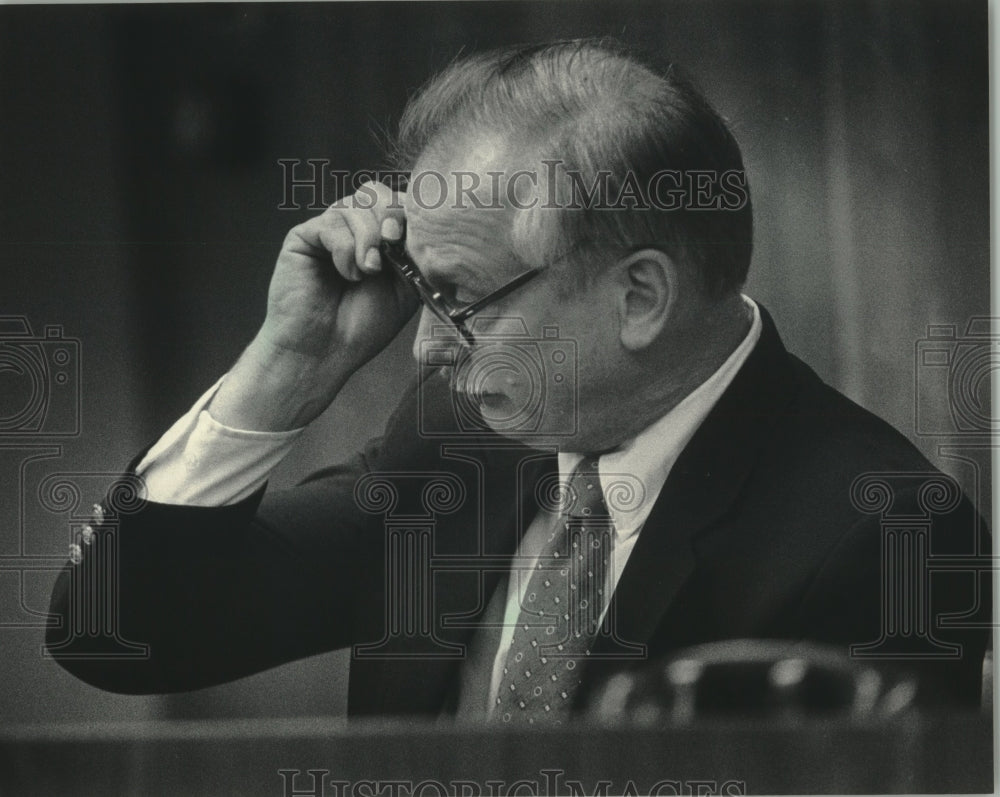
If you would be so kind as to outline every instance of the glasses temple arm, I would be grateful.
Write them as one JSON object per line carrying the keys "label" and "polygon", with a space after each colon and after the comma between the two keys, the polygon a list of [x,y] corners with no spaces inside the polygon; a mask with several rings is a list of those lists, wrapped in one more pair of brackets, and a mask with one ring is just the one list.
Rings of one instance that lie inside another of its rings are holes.
{"label": "glasses temple arm", "polygon": [[464,307],[455,309],[449,313],[449,317],[454,321],[459,323],[465,320],[486,306],[495,302],[517,289],[544,270],[540,268],[532,268],[519,275],[497,290],[483,297]]}

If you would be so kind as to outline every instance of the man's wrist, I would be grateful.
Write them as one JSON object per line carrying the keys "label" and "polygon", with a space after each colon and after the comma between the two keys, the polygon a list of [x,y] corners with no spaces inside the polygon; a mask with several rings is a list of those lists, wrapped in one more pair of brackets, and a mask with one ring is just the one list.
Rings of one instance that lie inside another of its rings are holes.
{"label": "man's wrist", "polygon": [[336,362],[320,361],[313,357],[277,347],[258,336],[247,348],[227,376],[207,407],[212,418],[221,424],[236,429],[267,432],[295,430],[305,426],[317,417],[327,408],[351,375],[350,367]]}

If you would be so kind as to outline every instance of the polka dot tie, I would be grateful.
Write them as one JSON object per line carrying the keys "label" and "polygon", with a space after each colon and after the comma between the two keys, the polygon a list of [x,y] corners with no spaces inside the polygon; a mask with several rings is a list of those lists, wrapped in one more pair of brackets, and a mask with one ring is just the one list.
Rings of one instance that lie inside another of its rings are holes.
{"label": "polka dot tie", "polygon": [[574,694],[580,683],[605,603],[606,574],[610,563],[614,528],[599,484],[597,456],[586,456],[560,491],[560,518],[532,572],[521,603],[521,609],[506,660],[499,693],[493,709],[494,719],[502,723],[520,725],[561,724],[569,713]]}

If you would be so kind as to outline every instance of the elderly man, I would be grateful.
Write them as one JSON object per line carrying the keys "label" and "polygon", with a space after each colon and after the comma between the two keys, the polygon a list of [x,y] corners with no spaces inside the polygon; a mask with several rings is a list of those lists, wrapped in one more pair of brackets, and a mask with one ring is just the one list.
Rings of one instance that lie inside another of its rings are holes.
{"label": "elderly man", "polygon": [[[454,714],[522,725],[565,721],[609,675],[696,643],[745,638],[817,641],[844,648],[887,640],[881,519],[852,498],[852,484],[867,473],[939,475],[900,434],[829,387],[784,348],[769,314],[741,292],[751,258],[751,209],[740,150],[724,122],[698,93],[671,70],[661,75],[619,46],[573,41],[476,55],[451,65],[413,100],[402,118],[399,152],[411,179],[405,194],[373,182],[288,233],[274,270],[264,323],[233,369],[130,468],[144,481],[146,502],[116,514],[109,497],[56,585],[52,609],[67,622],[49,635],[50,650],[77,676],[100,687],[125,692],[175,691],[209,686],[315,653],[353,645],[349,703],[351,714]],[[419,306],[423,304],[414,350],[421,372],[380,438],[349,462],[318,472],[292,490],[266,491],[266,479],[301,429],[325,410],[352,374],[391,341]],[[908,652],[927,702],[976,705],[986,632],[938,621],[976,606],[975,574],[955,572],[935,578],[929,604],[918,607],[929,629]],[[932,520],[933,553],[974,554],[985,538],[976,514],[964,498]],[[118,638],[69,633],[92,607],[81,591],[109,589],[101,552],[114,550],[119,608]],[[920,509],[918,479],[895,486],[894,506]],[[148,645],[148,656],[132,659],[101,656],[124,639]]]}

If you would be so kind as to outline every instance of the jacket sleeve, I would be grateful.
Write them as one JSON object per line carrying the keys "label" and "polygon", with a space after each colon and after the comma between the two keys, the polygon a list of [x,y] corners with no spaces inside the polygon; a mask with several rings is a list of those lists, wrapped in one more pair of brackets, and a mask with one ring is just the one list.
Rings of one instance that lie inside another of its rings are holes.
{"label": "jacket sleeve", "polygon": [[128,475],[106,495],[88,538],[79,542],[78,554],[61,571],[54,586],[46,642],[49,655],[81,680],[109,691],[137,694],[183,691],[215,685],[303,657],[349,645],[355,640],[355,614],[351,609],[358,596],[356,578],[360,558],[371,555],[379,530],[354,502],[354,486],[380,452],[377,440],[347,463],[323,470],[292,489],[266,493],[266,485],[236,504],[215,508],[180,506],[121,499],[130,482]]}

